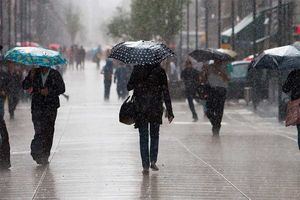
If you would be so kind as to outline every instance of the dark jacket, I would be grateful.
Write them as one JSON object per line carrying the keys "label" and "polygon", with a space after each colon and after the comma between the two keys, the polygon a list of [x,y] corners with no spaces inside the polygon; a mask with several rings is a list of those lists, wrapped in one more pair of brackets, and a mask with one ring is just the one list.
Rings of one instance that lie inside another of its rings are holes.
{"label": "dark jacket", "polygon": [[162,124],[163,106],[163,102],[164,100],[167,110],[168,116],[174,116],[173,114],[170,95],[169,94],[167,76],[165,70],[159,66],[138,66],[134,67],[134,68],[127,86],[128,91],[134,90],[135,104],[136,108],[136,112],[135,127],[139,128],[141,124],[150,123],[157,123]]}
{"label": "dark jacket", "polygon": [[102,70],[102,72],[104,75],[104,82],[110,82],[112,81],[113,69],[113,61],[110,59],[106,59],[106,63]]}
{"label": "dark jacket", "polygon": [[22,89],[22,75],[19,73],[16,72],[12,73],[8,73],[9,77],[8,90],[8,95],[11,96],[19,96]]}
{"label": "dark jacket", "polygon": [[[10,82],[9,74],[5,71],[1,69],[0,70],[0,90],[2,95],[4,93],[6,96],[9,91],[9,80]],[[5,97],[5,96],[0,95],[0,97],[6,98]]]}
{"label": "dark jacket", "polygon": [[7,72],[6,72],[1,69],[0,70],[0,126],[1,124],[1,120],[3,119],[4,115],[4,104],[5,98],[8,93],[9,76]]}
{"label": "dark jacket", "polygon": [[124,66],[121,67],[117,68],[114,75],[114,82],[118,83],[117,84],[117,86],[121,86],[125,85],[125,87],[128,81],[128,71],[126,67]]}
{"label": "dark jacket", "polygon": [[295,100],[300,98],[300,70],[294,70],[289,74],[287,79],[282,88],[283,92],[287,93],[291,92],[291,100]]}
{"label": "dark jacket", "polygon": [[196,93],[195,92],[195,90],[199,83],[199,78],[200,72],[197,70],[193,68],[186,68],[182,71],[181,75],[181,79],[183,80],[185,87],[185,91],[187,95]]}
{"label": "dark jacket", "polygon": [[[32,94],[32,98],[31,109],[34,110],[55,110],[60,107],[59,96],[59,95],[64,93],[65,91],[65,85],[63,80],[62,77],[59,72],[53,69],[50,69],[50,71],[44,86],[43,86],[42,82],[41,73],[39,70],[36,73],[33,78],[33,80],[31,80],[30,75],[32,71],[30,71],[28,75],[24,80],[22,84],[23,84],[23,90],[27,90],[32,87],[33,89]],[[40,92],[40,90],[46,88],[48,88],[49,93],[47,96],[43,96]]]}

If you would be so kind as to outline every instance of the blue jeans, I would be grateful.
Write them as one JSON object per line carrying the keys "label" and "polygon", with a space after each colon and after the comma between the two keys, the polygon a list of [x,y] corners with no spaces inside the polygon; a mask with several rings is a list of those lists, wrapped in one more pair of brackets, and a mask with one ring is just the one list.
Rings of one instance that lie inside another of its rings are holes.
{"label": "blue jeans", "polygon": [[[147,123],[145,124],[144,124],[139,127],[140,143],[140,151],[142,162],[142,163],[143,168],[149,168],[150,166],[150,162],[152,162],[156,163],[158,154],[159,140],[159,130],[160,124],[158,123]],[[150,124],[150,157],[149,154],[149,124]]]}
{"label": "blue jeans", "polygon": [[298,135],[298,147],[300,151],[300,125],[297,125]]}

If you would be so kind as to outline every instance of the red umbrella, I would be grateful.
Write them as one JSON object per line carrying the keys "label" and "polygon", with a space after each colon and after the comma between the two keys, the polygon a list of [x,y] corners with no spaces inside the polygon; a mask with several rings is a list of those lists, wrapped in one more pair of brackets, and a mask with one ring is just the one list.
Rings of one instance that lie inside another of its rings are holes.
{"label": "red umbrella", "polygon": [[54,43],[52,43],[48,45],[48,48],[52,50],[59,51],[60,47],[61,47],[60,44]]}
{"label": "red umbrella", "polygon": [[251,61],[249,62],[253,61],[254,57],[255,56],[251,55],[243,59],[245,61]]}
{"label": "red umbrella", "polygon": [[17,42],[17,44],[15,45],[22,47],[39,47],[41,46],[37,43],[28,41],[23,41],[25,42]]}

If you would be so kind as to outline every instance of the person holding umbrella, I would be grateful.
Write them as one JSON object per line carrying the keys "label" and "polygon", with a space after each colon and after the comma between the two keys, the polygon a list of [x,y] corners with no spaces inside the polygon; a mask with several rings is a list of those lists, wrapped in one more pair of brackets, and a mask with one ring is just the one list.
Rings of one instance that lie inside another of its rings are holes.
{"label": "person holding umbrella", "polygon": [[[290,93],[292,101],[298,100],[300,97],[300,50],[294,45],[288,45],[265,50],[254,59],[249,68],[251,70],[268,69],[275,70],[280,72],[287,71],[291,71],[288,76],[287,80],[285,82],[282,87],[282,91],[286,93]],[[298,147],[300,151],[300,124],[292,124],[297,125],[298,133]],[[283,102],[279,102],[278,110],[281,114],[280,104]],[[297,118],[300,117],[296,115]],[[287,122],[289,120],[286,120],[286,124]]]}
{"label": "person holding umbrella", "polygon": [[199,62],[206,62],[212,60],[213,64],[204,67],[204,73],[203,77],[208,80],[201,80],[204,82],[208,82],[209,86],[209,92],[206,104],[206,110],[207,108],[206,114],[212,125],[212,130],[213,134],[218,136],[220,131],[226,97],[228,83],[230,79],[223,67],[224,64],[230,61],[234,60],[235,53],[230,52],[219,49],[198,49],[188,54]]}
{"label": "person holding umbrella", "polygon": [[206,111],[207,116],[211,123],[212,127],[212,131],[214,135],[219,135],[219,131],[220,131],[223,114],[226,97],[227,89],[230,78],[222,67],[224,63],[220,60],[215,60],[213,64],[209,66],[205,69],[205,73],[207,78],[207,80],[210,86],[210,90],[207,101],[206,105],[207,107],[207,113]]}
{"label": "person holding umbrella", "polygon": [[[282,87],[283,92],[288,93],[290,93],[292,102],[293,101],[299,99],[300,99],[300,69],[295,69],[297,70],[294,70],[289,74],[287,79],[283,86]],[[300,124],[297,124],[298,138],[298,147],[300,151]]]}
{"label": "person holding umbrella", "polygon": [[[102,73],[104,77],[104,98],[106,101],[109,100],[110,96],[110,92],[112,81],[114,67],[114,63],[112,59],[108,58],[106,59],[106,63],[105,65],[101,71],[101,75]],[[107,56],[109,55],[110,51],[111,50],[107,50],[106,52]]]}
{"label": "person holding umbrella", "polygon": [[[112,50],[110,57],[121,61],[127,64],[135,64],[134,68],[127,86],[128,91],[134,90],[133,91],[135,106],[135,128],[138,128],[140,139],[140,152],[142,160],[143,174],[147,175],[149,172],[149,168],[155,171],[159,170],[158,166],[156,165],[158,154],[160,124],[162,124],[163,106],[163,102],[165,102],[169,123],[171,123],[174,117],[172,109],[171,99],[169,94],[167,76],[165,71],[159,64],[166,58],[175,54],[163,44],[150,41],[138,41],[136,42],[127,42],[116,45]],[[150,153],[149,150],[149,132],[150,134]]]}
{"label": "person holding umbrella", "polygon": [[35,66],[39,66],[39,68],[33,67],[22,82],[23,89],[28,91],[32,96],[31,109],[32,117],[35,133],[34,138],[31,143],[31,154],[34,160],[39,164],[44,165],[48,164],[48,160],[50,153],[53,141],[55,122],[57,114],[57,110],[60,106],[59,95],[65,93],[65,84],[59,72],[50,68],[53,66],[66,64],[66,61],[59,52],[49,50],[43,48],[21,47],[17,47],[8,51],[5,56],[5,59],[25,65]]}
{"label": "person holding umbrella", "polygon": [[37,163],[43,165],[48,163],[48,158],[50,155],[54,134],[55,121],[57,114],[57,110],[60,106],[59,101],[59,95],[65,93],[65,85],[61,76],[59,72],[53,69],[46,67],[42,66],[39,68],[34,68],[29,72],[28,76],[24,79],[23,84],[23,89],[29,91],[32,95],[32,104],[31,108],[33,125],[34,125],[35,133],[34,139],[32,140],[31,147],[31,154],[33,158]]}

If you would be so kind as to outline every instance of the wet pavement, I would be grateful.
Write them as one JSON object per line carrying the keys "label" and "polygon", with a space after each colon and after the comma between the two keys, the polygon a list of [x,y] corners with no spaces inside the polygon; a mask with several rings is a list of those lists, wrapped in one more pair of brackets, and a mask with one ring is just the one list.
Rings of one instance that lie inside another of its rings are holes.
{"label": "wet pavement", "polygon": [[[121,103],[116,96],[115,85],[112,86],[110,102],[105,102],[103,98],[103,83],[101,74],[91,62],[87,64],[85,71],[67,71],[65,77],[67,92],[70,96],[69,103],[61,96],[62,106],[59,110],[56,126],[55,140],[49,166],[45,167],[38,167],[32,160],[29,152],[29,148],[33,133],[29,104],[25,103],[20,104],[16,112],[16,120],[6,120],[10,136],[12,155],[12,167],[10,171],[0,171],[0,199],[115,199],[290,199],[300,199],[300,153],[297,149],[296,128],[286,128],[277,122],[275,117],[262,118],[240,105],[227,105],[225,113],[223,126],[219,137],[212,137],[209,121],[202,117],[195,123],[191,122],[191,115],[185,102],[173,102],[175,117],[174,124],[168,124],[166,120],[161,129],[159,157],[158,165],[161,171],[151,172],[149,176],[142,176],[138,142],[138,132],[131,126],[122,125],[118,121],[118,111]],[[196,108],[201,116],[201,106]]]}

